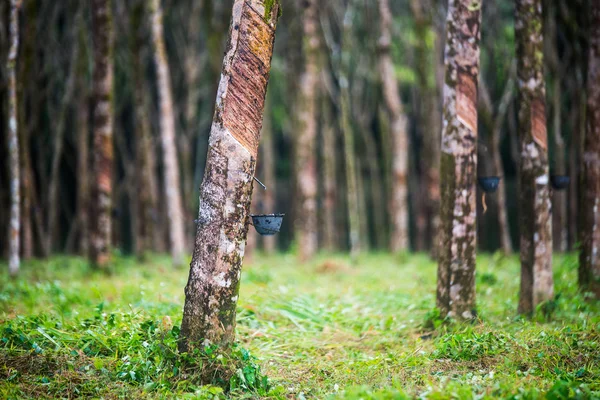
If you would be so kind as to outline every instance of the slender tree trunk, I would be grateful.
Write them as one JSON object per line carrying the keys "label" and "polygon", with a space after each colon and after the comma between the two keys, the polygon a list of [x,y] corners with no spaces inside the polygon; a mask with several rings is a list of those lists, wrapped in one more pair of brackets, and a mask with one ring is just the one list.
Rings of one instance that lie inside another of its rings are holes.
{"label": "slender tree trunk", "polygon": [[420,244],[416,247],[420,250],[424,250],[427,240],[431,240],[431,253],[436,254],[435,248],[437,244],[436,238],[439,227],[440,186],[439,174],[441,119],[441,114],[438,102],[438,91],[436,79],[437,53],[435,43],[430,45],[430,35],[434,30],[433,22],[434,8],[430,1],[418,0],[411,0],[411,8],[415,19],[417,42],[415,53],[416,61],[416,71],[420,94],[420,111],[418,115],[420,134],[423,139],[420,155],[422,179],[420,192],[423,197],[417,206],[419,208],[417,217],[419,220],[417,237]]}
{"label": "slender tree trunk", "polygon": [[[553,249],[557,252],[566,252],[568,245],[567,201],[568,199],[567,191],[560,190],[552,192],[553,198],[552,203]],[[555,87],[552,95],[554,112],[553,119],[553,136],[555,147],[555,152],[554,173],[558,175],[567,175],[565,155],[565,142],[561,132],[561,97],[559,77],[555,78]]]}
{"label": "slender tree trunk", "polygon": [[90,233],[90,257],[93,264],[99,268],[105,268],[110,261],[112,194],[112,182],[114,153],[113,144],[113,124],[114,120],[113,111],[113,51],[114,43],[110,0],[92,0],[92,15],[94,50],[93,94],[94,102],[93,129],[93,158],[92,209],[93,223]]}
{"label": "slender tree trunk", "polygon": [[297,190],[297,209],[294,224],[295,235],[298,245],[300,260],[312,258],[317,250],[318,241],[317,236],[317,173],[316,169],[317,103],[319,82],[318,65],[319,36],[318,31],[318,0],[307,0],[302,2],[304,8],[302,17],[303,31],[302,49],[304,60],[303,70],[301,73],[298,94],[296,101],[297,125],[298,135],[295,142],[295,167]]}
{"label": "slender tree trunk", "polygon": [[516,0],[515,28],[519,98],[519,125],[521,158],[520,163],[520,217],[521,237],[520,241],[521,265],[521,285],[519,303],[519,313],[532,314],[538,304],[553,297],[551,204],[550,200],[545,103],[545,87],[543,71],[543,62],[542,7],[541,0]]}
{"label": "slender tree trunk", "polygon": [[86,255],[89,251],[89,222],[88,224],[90,205],[89,163],[89,97],[85,85],[81,85],[79,93],[80,95],[77,110],[77,153],[77,216],[79,243],[78,242],[79,254]]}
{"label": "slender tree trunk", "polygon": [[445,57],[446,77],[444,91],[444,128],[442,132],[441,159],[441,240],[440,257],[438,269],[437,304],[442,314],[461,319],[470,319],[476,316],[475,286],[476,246],[476,188],[477,156],[477,90],[479,71],[479,53],[481,14],[481,2],[474,2],[470,0],[449,0]]}
{"label": "slender tree trunk", "polygon": [[[275,156],[274,151],[271,103],[270,96],[266,97],[265,114],[263,120],[262,135],[261,158],[262,169],[264,174],[262,177],[268,189],[262,194],[263,204],[263,212],[268,213],[274,213],[276,205],[276,197]],[[277,243],[275,235],[263,237],[263,242],[264,250],[267,254],[271,254],[275,252]]]}
{"label": "slender tree trunk", "polygon": [[362,245],[360,237],[359,195],[357,189],[357,173],[356,158],[354,140],[354,133],[352,128],[351,109],[351,100],[349,86],[349,68],[352,37],[352,30],[354,14],[354,0],[350,0],[345,13],[343,24],[342,53],[342,58],[341,67],[339,72],[340,88],[341,118],[343,138],[344,140],[344,159],[345,167],[347,204],[349,228],[350,252],[352,256],[356,256],[361,250]]}
{"label": "slender tree trunk", "polygon": [[157,71],[160,106],[160,124],[164,171],[164,187],[169,227],[170,250],[174,265],[178,267],[183,265],[185,254],[185,233],[183,219],[183,210],[180,186],[180,177],[175,138],[175,119],[170,78],[170,72],[164,39],[163,22],[163,14],[160,0],[152,0],[152,34],[155,48],[154,57]]}
{"label": "slender tree trunk", "polygon": [[[17,94],[19,102],[19,133],[21,200],[21,254],[24,260],[33,257],[33,237],[31,211],[31,187],[32,183],[31,174],[31,167],[30,140],[32,128],[32,123],[27,117],[29,91],[26,89],[30,86],[27,83],[34,81],[31,73],[34,60],[36,24],[32,23],[24,25],[23,29],[19,73],[17,78],[19,88]],[[26,20],[35,21],[37,17],[35,1],[24,1],[22,6],[24,10]]]}
{"label": "slender tree trunk", "polygon": [[335,129],[331,124],[331,117],[328,112],[324,123],[323,134],[322,158],[323,172],[323,198],[324,242],[324,248],[329,251],[333,251],[337,248],[336,237],[335,219],[336,215],[336,188],[337,184],[336,179],[336,133]]}
{"label": "slender tree trunk", "polygon": [[198,105],[204,85],[200,82],[203,63],[201,57],[201,51],[202,47],[199,43],[201,32],[202,9],[204,0],[193,1],[189,15],[187,27],[187,38],[184,59],[184,77],[186,84],[186,93],[184,113],[185,127],[178,140],[182,169],[184,221],[186,236],[186,248],[192,248],[195,229],[194,219],[195,209],[195,203],[194,194],[197,187],[194,183],[195,168],[193,154],[200,131],[198,127],[199,121]]}
{"label": "slender tree trunk", "polygon": [[586,131],[584,143],[584,150],[582,160],[582,176],[580,185],[581,199],[580,211],[581,215],[581,242],[579,274],[579,284],[582,289],[592,291],[596,298],[600,298],[600,1],[591,1],[591,27],[588,66],[587,95],[587,112]]}
{"label": "slender tree trunk", "polygon": [[10,176],[11,210],[10,214],[9,247],[9,271],[12,277],[18,274],[20,267],[20,232],[21,228],[20,201],[20,171],[18,130],[22,130],[22,127],[18,127],[18,119],[17,76],[16,72],[19,43],[19,16],[20,0],[11,0],[10,15],[9,40],[10,45],[8,57],[7,69],[9,98],[8,133]]}
{"label": "slender tree trunk", "polygon": [[131,30],[132,75],[134,80],[135,133],[136,183],[137,189],[134,194],[136,207],[135,224],[135,251],[138,257],[143,258],[147,252],[156,251],[155,240],[157,227],[156,221],[157,199],[157,185],[155,177],[155,166],[150,121],[147,114],[144,72],[144,60],[142,53],[145,39],[143,22],[146,15],[145,0],[139,0],[135,5],[131,17]]}
{"label": "slender tree trunk", "polygon": [[238,298],[241,270],[248,227],[248,217],[265,99],[280,3],[261,0],[234,0],[229,39],[223,65],[211,131],[204,179],[200,189],[200,202],[197,233],[188,282],[185,291],[186,298],[181,329],[179,348],[183,353],[210,343],[225,345],[233,343],[235,332],[236,303]]}
{"label": "slender tree trunk", "polygon": [[511,76],[506,84],[497,110],[495,114],[487,86],[482,81],[480,87],[484,105],[487,112],[486,113],[489,118],[486,118],[490,131],[490,154],[492,159],[493,175],[503,177],[500,181],[496,194],[498,231],[502,251],[506,254],[512,254],[512,244],[506,206],[506,184],[503,176],[504,172],[504,167],[502,159],[500,146],[502,137],[502,127],[510,105],[513,100],[514,80],[511,69]]}
{"label": "slender tree trunk", "polygon": [[381,32],[378,43],[379,68],[384,100],[389,114],[390,120],[392,156],[392,172],[393,180],[391,188],[390,211],[392,223],[392,229],[390,241],[390,247],[393,252],[406,251],[409,247],[408,191],[407,187],[408,165],[408,151],[409,145],[407,127],[407,121],[400,96],[391,53],[391,45],[392,41],[391,30],[393,19],[388,0],[379,0],[379,5]]}

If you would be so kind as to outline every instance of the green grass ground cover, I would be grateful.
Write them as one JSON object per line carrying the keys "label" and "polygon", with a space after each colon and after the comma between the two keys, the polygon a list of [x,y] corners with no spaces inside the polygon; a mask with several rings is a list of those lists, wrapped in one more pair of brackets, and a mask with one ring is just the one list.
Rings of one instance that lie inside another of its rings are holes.
{"label": "green grass ground cover", "polygon": [[[600,398],[600,306],[577,293],[575,256],[556,256],[554,262],[557,299],[538,311],[531,321],[516,316],[519,276],[518,259],[484,255],[478,259],[477,292],[479,320],[472,324],[442,324],[434,311],[436,267],[425,255],[401,256],[365,254],[352,263],[346,256],[321,256],[310,264],[299,264],[293,255],[255,256],[245,264],[238,309],[238,346],[230,360],[209,349],[207,354],[182,357],[175,351],[188,270],[172,270],[168,258],[156,257],[141,266],[132,258],[120,258],[111,276],[90,272],[85,260],[62,257],[27,263],[19,280],[10,280],[1,264],[0,270],[0,398],[79,397],[112,398],[214,398],[233,397],[389,399],[401,398],[502,398],[523,399]],[[211,363],[230,365],[236,372],[225,392],[218,386],[201,386],[194,371]]]}

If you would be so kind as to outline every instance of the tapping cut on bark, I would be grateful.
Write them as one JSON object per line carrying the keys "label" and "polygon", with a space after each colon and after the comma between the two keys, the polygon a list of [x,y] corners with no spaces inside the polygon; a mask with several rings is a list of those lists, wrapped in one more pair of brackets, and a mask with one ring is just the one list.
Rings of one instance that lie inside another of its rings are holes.
{"label": "tapping cut on bark", "polygon": [[228,345],[234,341],[236,308],[248,223],[248,217],[265,99],[279,9],[278,1],[272,6],[270,14],[266,14],[265,0],[235,0],[233,9],[228,42],[224,58],[210,138],[204,178],[200,190],[200,205],[194,251],[188,280],[179,347],[181,352],[188,352],[208,344]]}
{"label": "tapping cut on bark", "polygon": [[481,3],[470,0],[450,0],[448,9],[447,30],[447,38],[445,52],[445,74],[441,165],[440,169],[441,185],[441,222],[437,293],[437,305],[442,315],[460,319],[473,319],[476,315],[475,290],[476,222],[477,120],[477,84],[479,71]]}
{"label": "tapping cut on bark", "polygon": [[531,314],[539,303],[553,298],[551,209],[550,198],[545,105],[545,88],[543,68],[542,0],[516,0],[515,28],[517,63],[517,73],[519,104],[520,170],[520,186],[519,190],[521,282],[518,312],[525,314]]}
{"label": "tapping cut on bark", "polygon": [[11,0],[10,7],[9,39],[10,43],[7,66],[9,101],[8,130],[9,164],[10,166],[10,199],[11,204],[10,211],[9,246],[9,272],[13,277],[19,272],[20,266],[20,236],[21,232],[20,197],[20,162],[18,130],[23,128],[18,126],[18,121],[17,76],[16,70],[19,44],[19,16],[20,0]]}
{"label": "tapping cut on bark", "polygon": [[581,214],[581,242],[579,274],[579,281],[581,289],[591,291],[596,298],[600,298],[600,1],[591,1],[591,29],[588,62],[587,99],[587,116],[583,155],[582,159],[581,198],[580,210]]}

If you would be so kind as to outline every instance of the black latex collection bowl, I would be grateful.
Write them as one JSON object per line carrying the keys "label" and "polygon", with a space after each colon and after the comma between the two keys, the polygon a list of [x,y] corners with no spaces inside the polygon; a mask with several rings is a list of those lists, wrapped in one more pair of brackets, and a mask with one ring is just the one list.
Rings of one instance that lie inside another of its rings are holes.
{"label": "black latex collection bowl", "polygon": [[566,189],[569,185],[570,181],[570,177],[567,175],[551,175],[550,179],[552,187],[556,190],[561,190]]}
{"label": "black latex collection bowl", "polygon": [[273,235],[279,232],[282,224],[283,218],[285,214],[262,214],[260,215],[251,215],[252,222],[256,230],[260,235],[267,236]]}
{"label": "black latex collection bowl", "polygon": [[492,176],[488,177],[480,177],[478,178],[478,182],[483,191],[487,193],[491,193],[495,192],[498,188],[500,181],[501,178],[497,176]]}

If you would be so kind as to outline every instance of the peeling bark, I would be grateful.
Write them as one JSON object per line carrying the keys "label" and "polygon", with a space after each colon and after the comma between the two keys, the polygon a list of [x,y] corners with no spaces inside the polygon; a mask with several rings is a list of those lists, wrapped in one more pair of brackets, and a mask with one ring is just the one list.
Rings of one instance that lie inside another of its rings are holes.
{"label": "peeling bark", "polygon": [[248,213],[251,201],[252,187],[261,128],[265,97],[271,63],[279,3],[275,2],[270,14],[266,14],[265,0],[234,0],[228,43],[223,64],[211,131],[204,179],[200,189],[200,205],[194,252],[185,293],[186,297],[179,346],[180,351],[188,352],[207,344],[229,345],[234,341],[236,305],[238,299],[241,270],[248,227]]}
{"label": "peeling bark", "polygon": [[295,143],[295,167],[297,191],[297,209],[294,224],[295,237],[298,243],[299,256],[302,261],[311,258],[317,250],[317,186],[316,153],[317,119],[316,103],[318,95],[318,55],[319,45],[318,22],[318,7],[317,0],[307,0],[302,2],[304,8],[302,17],[303,31],[303,39],[302,50],[304,58],[303,70],[300,76],[298,95],[296,102],[296,122],[298,134]]}
{"label": "peeling bark", "polygon": [[444,115],[441,150],[441,243],[438,269],[437,304],[442,315],[460,319],[471,319],[476,317],[475,287],[476,245],[476,196],[477,146],[477,87],[479,72],[481,0],[449,0],[445,57]]}
{"label": "peeling bark", "polygon": [[164,186],[169,228],[170,250],[174,265],[179,266],[183,265],[185,254],[185,230],[183,220],[183,208],[180,187],[180,176],[176,145],[175,116],[173,106],[170,72],[164,40],[163,23],[163,12],[159,0],[152,0],[151,4],[152,20],[152,33],[154,45],[154,58],[157,72],[160,107],[160,120],[161,140],[164,170]]}
{"label": "peeling bark", "polygon": [[93,150],[92,217],[94,218],[90,233],[90,256],[92,264],[99,268],[106,268],[110,260],[110,251],[112,224],[111,218],[112,204],[112,181],[114,156],[113,141],[113,124],[114,120],[112,99],[113,93],[113,52],[114,44],[110,0],[92,0],[92,16],[94,51],[93,93],[94,108],[93,123]]}
{"label": "peeling bark", "polygon": [[21,229],[20,200],[20,162],[18,130],[23,128],[18,126],[18,115],[17,78],[16,74],[19,43],[19,16],[20,0],[11,0],[10,7],[9,40],[10,45],[9,49],[7,66],[9,106],[8,123],[8,139],[10,174],[10,197],[11,201],[10,216],[9,241],[9,272],[11,276],[17,275],[20,268],[20,233]]}
{"label": "peeling bark", "polygon": [[587,91],[587,116],[582,163],[582,175],[580,187],[580,192],[582,193],[580,209],[581,215],[581,242],[579,274],[579,283],[581,288],[593,292],[596,298],[600,298],[600,1],[591,1],[591,28],[589,49]]}
{"label": "peeling bark", "polygon": [[407,177],[408,173],[408,153],[409,144],[407,128],[407,120],[401,100],[393,62],[391,54],[391,27],[393,19],[388,0],[379,0],[379,6],[381,33],[378,42],[379,71],[382,84],[383,96],[390,119],[392,158],[392,180],[390,206],[390,214],[392,222],[392,230],[390,240],[390,247],[393,252],[407,251],[409,247],[408,191]]}
{"label": "peeling bark", "polygon": [[539,303],[553,298],[551,205],[550,197],[547,143],[547,134],[545,108],[545,86],[543,68],[542,0],[516,0],[515,28],[519,101],[520,171],[520,223],[521,285],[518,312],[531,315]]}

